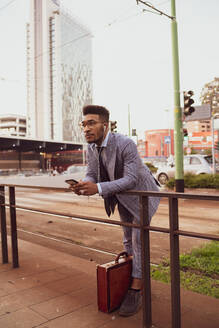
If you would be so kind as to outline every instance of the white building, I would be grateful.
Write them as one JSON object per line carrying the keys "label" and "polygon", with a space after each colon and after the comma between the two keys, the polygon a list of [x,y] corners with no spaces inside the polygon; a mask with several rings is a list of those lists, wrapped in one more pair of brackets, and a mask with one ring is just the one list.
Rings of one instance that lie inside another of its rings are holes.
{"label": "white building", "polygon": [[25,137],[26,135],[26,117],[21,115],[11,114],[7,114],[3,115],[0,115],[0,135],[3,136],[8,136]]}
{"label": "white building", "polygon": [[79,123],[82,117],[81,112],[83,105],[92,103],[92,72],[91,35],[89,31],[63,10],[60,6],[59,1],[51,0],[30,0],[31,4],[30,9],[30,22],[27,26],[27,135],[36,138],[50,140],[60,140],[78,142],[82,142],[82,135],[79,127]]}

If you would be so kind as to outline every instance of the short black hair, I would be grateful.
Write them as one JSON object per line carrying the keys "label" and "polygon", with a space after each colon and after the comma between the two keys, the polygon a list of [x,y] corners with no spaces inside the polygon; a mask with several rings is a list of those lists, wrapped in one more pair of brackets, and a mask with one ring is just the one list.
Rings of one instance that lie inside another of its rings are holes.
{"label": "short black hair", "polygon": [[88,105],[83,107],[83,114],[84,116],[88,114],[96,114],[100,116],[105,122],[109,122],[109,118],[110,114],[108,110],[105,107],[96,105]]}

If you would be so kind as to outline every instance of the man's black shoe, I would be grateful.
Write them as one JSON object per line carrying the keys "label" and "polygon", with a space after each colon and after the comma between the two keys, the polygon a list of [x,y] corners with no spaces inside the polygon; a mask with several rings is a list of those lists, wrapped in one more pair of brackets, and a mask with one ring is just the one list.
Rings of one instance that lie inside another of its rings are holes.
{"label": "man's black shoe", "polygon": [[139,308],[140,309],[142,302],[142,296],[140,291],[132,289],[129,289],[120,307],[119,311],[119,315],[122,316],[131,316],[138,312]]}

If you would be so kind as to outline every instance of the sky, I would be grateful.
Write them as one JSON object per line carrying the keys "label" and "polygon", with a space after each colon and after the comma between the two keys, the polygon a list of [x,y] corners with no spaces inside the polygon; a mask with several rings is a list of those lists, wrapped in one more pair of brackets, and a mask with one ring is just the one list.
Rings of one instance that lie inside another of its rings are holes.
{"label": "sky", "polygon": [[[91,30],[93,43],[93,81],[94,103],[105,106],[111,111],[111,120],[117,120],[118,131],[127,134],[128,130],[128,111],[130,111],[130,117],[131,127],[137,130],[139,138],[144,138],[144,131],[154,129],[173,128],[174,107],[173,102],[173,75],[171,29],[171,20],[165,16],[152,13],[150,9],[144,5],[137,5],[135,0],[62,0],[62,5]],[[176,16],[178,28],[179,61],[180,77],[181,107],[183,103],[183,90],[193,90],[196,105],[200,105],[200,94],[204,85],[219,76],[219,45],[218,41],[219,21],[218,17],[219,9],[219,0],[176,0]],[[26,33],[25,26],[29,19],[29,11],[28,0],[0,0],[0,114],[26,114]],[[171,15],[171,1],[165,0],[150,0],[151,4],[166,13]],[[143,8],[149,10],[143,12]]]}

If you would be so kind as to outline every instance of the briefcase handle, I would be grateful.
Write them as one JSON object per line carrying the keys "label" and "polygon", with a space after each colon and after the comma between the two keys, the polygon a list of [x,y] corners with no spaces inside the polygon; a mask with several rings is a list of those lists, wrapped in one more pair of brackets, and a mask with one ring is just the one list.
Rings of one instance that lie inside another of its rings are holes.
{"label": "briefcase handle", "polygon": [[129,256],[127,252],[126,251],[122,251],[124,252],[121,252],[116,256],[115,263],[118,263],[120,257],[124,257],[122,256],[128,257]]}

